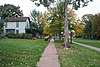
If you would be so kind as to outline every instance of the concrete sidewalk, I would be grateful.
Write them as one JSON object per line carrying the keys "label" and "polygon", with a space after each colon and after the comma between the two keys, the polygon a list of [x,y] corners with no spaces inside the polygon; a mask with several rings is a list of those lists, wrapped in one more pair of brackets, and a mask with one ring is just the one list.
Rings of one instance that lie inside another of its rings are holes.
{"label": "concrete sidewalk", "polygon": [[60,66],[57,53],[54,43],[54,40],[52,38],[50,42],[44,51],[41,57],[39,62],[37,63],[37,67],[60,67]]}
{"label": "concrete sidewalk", "polygon": [[100,48],[99,48],[92,46],[80,43],[76,42],[72,42],[81,46],[82,46],[92,49],[96,51],[100,52]]}

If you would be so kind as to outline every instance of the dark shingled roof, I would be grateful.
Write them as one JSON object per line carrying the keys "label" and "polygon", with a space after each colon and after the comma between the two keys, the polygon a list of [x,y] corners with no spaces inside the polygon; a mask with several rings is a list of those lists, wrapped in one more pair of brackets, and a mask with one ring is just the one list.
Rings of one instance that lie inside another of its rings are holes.
{"label": "dark shingled roof", "polygon": [[27,17],[11,17],[7,19],[7,22],[24,22],[29,18]]}

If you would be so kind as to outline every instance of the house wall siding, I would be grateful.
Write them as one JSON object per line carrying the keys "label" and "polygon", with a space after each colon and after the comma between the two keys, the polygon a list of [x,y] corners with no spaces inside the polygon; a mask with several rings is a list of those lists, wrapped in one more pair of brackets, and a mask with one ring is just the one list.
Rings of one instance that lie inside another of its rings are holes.
{"label": "house wall siding", "polygon": [[[7,27],[4,27],[4,33],[6,33],[5,29],[15,29],[15,32],[13,33],[16,33],[16,30],[19,30],[19,33],[25,33],[25,29],[27,25],[28,28],[29,24],[28,20],[25,22],[19,22],[19,27],[16,27],[16,22],[5,22],[7,23]],[[28,26],[27,24],[28,22]]]}
{"label": "house wall siding", "polygon": [[7,22],[6,21],[7,25],[6,29],[15,29],[16,27],[16,22]]}
{"label": "house wall siding", "polygon": [[19,30],[19,33],[25,33],[26,22],[19,22],[19,27],[16,29]]}

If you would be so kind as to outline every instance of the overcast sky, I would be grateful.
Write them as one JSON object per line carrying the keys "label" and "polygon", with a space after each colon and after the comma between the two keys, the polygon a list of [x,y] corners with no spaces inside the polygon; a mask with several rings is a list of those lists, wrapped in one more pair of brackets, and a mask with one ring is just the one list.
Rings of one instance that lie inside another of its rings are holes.
{"label": "overcast sky", "polygon": [[[32,11],[34,9],[38,10],[42,12],[43,12],[47,9],[42,6],[40,7],[39,8],[35,6],[33,2],[29,0],[0,0],[0,5],[7,4],[14,4],[12,5],[18,6],[19,5],[21,10],[23,10],[24,16],[29,16],[31,10]],[[89,3],[89,5],[88,6],[83,8],[79,8],[76,12],[77,16],[80,17],[81,17],[85,14],[93,14],[100,13],[100,0],[94,0],[93,2]]]}
{"label": "overcast sky", "polygon": [[85,14],[95,14],[100,13],[100,0],[93,0],[93,2],[89,2],[88,6],[87,7],[79,8],[76,12],[76,14],[79,16],[77,17],[81,17]]}

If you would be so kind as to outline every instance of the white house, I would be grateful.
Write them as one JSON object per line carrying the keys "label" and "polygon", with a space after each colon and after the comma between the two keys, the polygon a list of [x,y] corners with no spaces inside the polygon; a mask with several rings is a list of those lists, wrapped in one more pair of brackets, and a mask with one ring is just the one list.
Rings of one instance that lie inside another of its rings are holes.
{"label": "white house", "polygon": [[26,33],[25,29],[29,29],[30,27],[30,21],[28,17],[15,17],[17,18],[12,17],[10,19],[9,17],[5,23],[4,21],[4,33]]}

